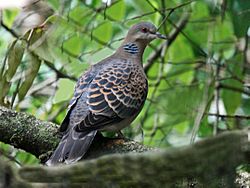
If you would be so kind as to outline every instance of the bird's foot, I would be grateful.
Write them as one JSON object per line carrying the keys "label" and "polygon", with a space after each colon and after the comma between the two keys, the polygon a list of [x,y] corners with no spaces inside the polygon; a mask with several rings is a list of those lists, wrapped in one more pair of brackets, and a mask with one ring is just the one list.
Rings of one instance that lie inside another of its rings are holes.
{"label": "bird's foot", "polygon": [[127,140],[127,139],[121,131],[118,131],[117,133],[117,137],[115,138],[120,139]]}
{"label": "bird's foot", "polygon": [[117,138],[124,139],[125,137],[121,131],[118,131],[117,134]]}

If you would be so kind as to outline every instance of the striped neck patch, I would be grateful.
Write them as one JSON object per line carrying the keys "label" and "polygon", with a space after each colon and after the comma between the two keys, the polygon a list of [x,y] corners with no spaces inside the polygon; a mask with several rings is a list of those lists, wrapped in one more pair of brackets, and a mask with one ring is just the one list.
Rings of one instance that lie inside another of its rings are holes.
{"label": "striped neck patch", "polygon": [[138,46],[134,43],[128,43],[123,46],[124,51],[129,53],[132,54],[136,54],[140,51],[139,50]]}

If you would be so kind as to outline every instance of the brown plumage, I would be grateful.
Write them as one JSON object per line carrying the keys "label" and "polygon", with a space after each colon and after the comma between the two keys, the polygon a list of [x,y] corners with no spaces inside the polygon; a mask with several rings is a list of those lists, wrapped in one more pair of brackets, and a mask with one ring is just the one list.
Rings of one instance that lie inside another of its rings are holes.
{"label": "brown plumage", "polygon": [[67,114],[61,125],[60,130],[63,134],[63,138],[53,154],[46,164],[49,165],[55,165],[61,162],[69,163],[73,163],[81,159],[87,151],[98,131],[118,131],[130,124],[140,112],[146,99],[148,90],[147,78],[143,70],[142,61],[142,56],[145,48],[149,42],[156,38],[165,38],[164,36],[156,32],[156,27],[152,24],[148,22],[142,22],[131,27],[124,41],[114,54],[94,65],[80,77],[75,88],[74,95],[69,105]]}

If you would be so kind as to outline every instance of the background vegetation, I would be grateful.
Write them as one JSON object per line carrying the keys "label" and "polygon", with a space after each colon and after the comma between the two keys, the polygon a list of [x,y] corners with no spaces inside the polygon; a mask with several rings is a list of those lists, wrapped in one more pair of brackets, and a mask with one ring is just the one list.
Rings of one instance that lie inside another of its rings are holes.
{"label": "background vegetation", "polygon": [[[17,9],[4,9],[1,14],[0,41],[0,104],[19,111],[23,111],[34,115],[38,118],[60,124],[65,114],[67,105],[73,93],[74,85],[77,79],[88,67],[114,52],[121,42],[130,26],[141,21],[149,21],[157,25],[162,33],[173,37],[167,43],[156,39],[146,50],[144,57],[145,68],[149,81],[149,95],[143,110],[131,126],[123,130],[126,136],[147,145],[158,147],[170,147],[189,144],[197,140],[214,135],[227,130],[242,129],[250,125],[250,52],[249,47],[250,27],[250,2],[243,0],[140,0],[136,1],[130,0],[103,1],[99,0],[66,1],[50,0],[44,3],[39,1],[21,10]],[[37,159],[29,154],[15,149],[6,144],[0,143],[0,153],[20,165],[38,163]],[[40,15],[38,22],[28,20],[33,15]],[[35,25],[39,27],[28,30]]]}

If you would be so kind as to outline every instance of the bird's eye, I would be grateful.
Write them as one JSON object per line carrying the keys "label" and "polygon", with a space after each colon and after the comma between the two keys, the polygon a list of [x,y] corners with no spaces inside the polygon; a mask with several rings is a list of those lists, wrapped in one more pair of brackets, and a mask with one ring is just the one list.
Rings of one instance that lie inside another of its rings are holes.
{"label": "bird's eye", "polygon": [[143,28],[140,30],[144,33],[147,33],[148,31],[148,29],[147,28]]}

